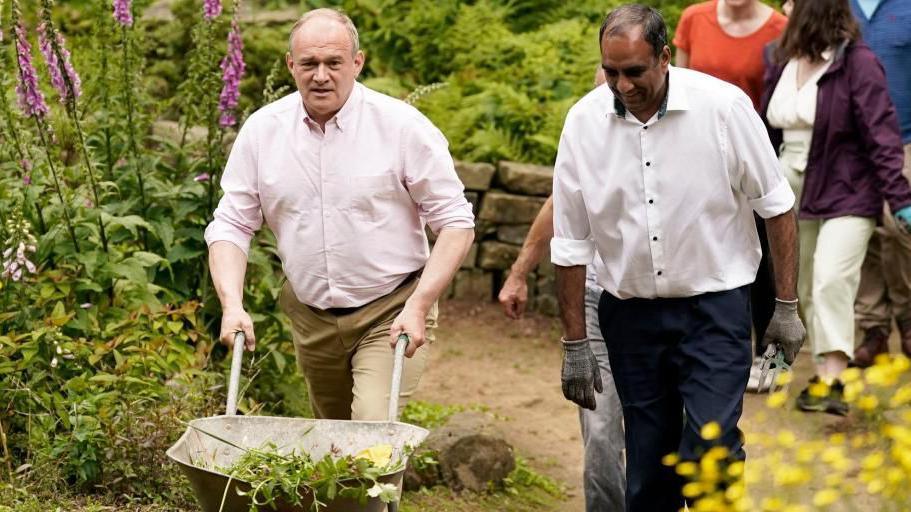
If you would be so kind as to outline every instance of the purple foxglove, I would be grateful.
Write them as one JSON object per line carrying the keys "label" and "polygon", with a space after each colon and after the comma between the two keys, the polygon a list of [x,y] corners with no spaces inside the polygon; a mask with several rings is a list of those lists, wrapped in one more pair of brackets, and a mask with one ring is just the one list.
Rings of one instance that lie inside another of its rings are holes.
{"label": "purple foxglove", "polygon": [[228,35],[228,45],[227,53],[220,64],[223,71],[223,88],[221,92],[219,101],[220,123],[221,127],[229,127],[235,125],[237,121],[234,112],[237,106],[240,95],[239,89],[240,83],[245,73],[245,64],[243,58],[243,43],[239,26],[236,19],[232,22],[232,28]]}
{"label": "purple foxglove", "polygon": [[132,0],[113,0],[113,15],[115,20],[124,27],[130,27],[133,23],[133,18],[131,10],[131,6]]}
{"label": "purple foxglove", "polygon": [[[57,58],[59,53],[54,51],[54,44],[50,41],[46,23],[41,23],[38,28],[39,40],[39,47],[46,61],[52,84],[60,97],[62,103],[77,99],[81,94],[81,80],[72,65],[69,51],[65,47],[65,41],[63,35],[58,31],[52,31],[61,58]],[[63,73],[66,73],[72,88],[72,98]]]}
{"label": "purple foxglove", "polygon": [[26,35],[25,29],[21,21],[15,26],[16,38],[15,42],[19,71],[19,81],[16,87],[19,108],[28,116],[34,116],[42,119],[49,111],[43,94],[38,85],[37,73],[32,62],[31,47]]}
{"label": "purple foxglove", "polygon": [[204,6],[203,4],[204,13],[204,17],[206,21],[211,21],[220,15],[222,11],[222,5],[221,0],[204,0]]}

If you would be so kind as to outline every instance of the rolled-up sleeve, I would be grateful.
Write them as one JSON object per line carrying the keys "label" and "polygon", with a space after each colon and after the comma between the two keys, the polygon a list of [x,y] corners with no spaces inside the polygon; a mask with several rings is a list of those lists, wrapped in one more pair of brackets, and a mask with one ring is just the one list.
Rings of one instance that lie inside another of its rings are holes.
{"label": "rolled-up sleeve", "polygon": [[576,159],[573,151],[572,134],[572,119],[570,115],[567,120],[560,142],[554,172],[553,192],[554,210],[554,236],[551,242],[551,259],[553,264],[566,267],[592,264],[596,247],[591,237],[591,229],[588,215],[582,193]]}
{"label": "rolled-up sleeve", "polygon": [[724,145],[733,188],[745,194],[752,209],[762,218],[770,218],[783,214],[793,208],[796,196],[782,173],[778,159],[771,145],[767,131],[746,94],[736,96],[725,123]]}
{"label": "rolled-up sleeve", "polygon": [[474,228],[474,217],[471,204],[467,200],[464,193],[464,187],[457,175],[445,136],[423,115],[416,113],[414,121],[407,125],[402,148],[406,186],[422,217],[434,233],[446,228],[469,229]]}
{"label": "rolled-up sleeve", "polygon": [[213,220],[205,229],[205,239],[208,247],[217,241],[229,241],[242,250],[244,254],[248,254],[250,243],[255,233],[262,226],[263,218],[257,184],[258,176],[256,153],[256,144],[252,117],[240,130],[233,146],[220,183],[223,190],[223,195],[213,215]]}

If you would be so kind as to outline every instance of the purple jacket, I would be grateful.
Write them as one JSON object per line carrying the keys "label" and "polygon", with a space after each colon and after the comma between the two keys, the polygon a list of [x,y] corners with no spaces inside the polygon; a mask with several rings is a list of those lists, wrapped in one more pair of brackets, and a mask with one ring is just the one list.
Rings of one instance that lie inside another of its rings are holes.
{"label": "purple jacket", "polygon": [[[904,154],[896,111],[888,93],[884,71],[879,61],[864,42],[859,41],[840,46],[831,66],[818,82],[817,110],[798,215],[801,219],[825,219],[844,216],[880,217],[884,199],[894,211],[911,204],[911,186],[902,174]],[[772,94],[783,72],[784,64],[767,63],[760,112],[768,127],[766,115]],[[782,141],[782,131],[769,127],[770,138],[777,151]]]}

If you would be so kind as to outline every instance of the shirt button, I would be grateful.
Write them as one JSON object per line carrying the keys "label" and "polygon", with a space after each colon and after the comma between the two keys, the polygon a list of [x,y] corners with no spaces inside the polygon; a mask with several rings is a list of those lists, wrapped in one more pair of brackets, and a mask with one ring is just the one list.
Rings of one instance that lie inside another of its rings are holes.
{"label": "shirt button", "polygon": [[658,270],[660,271],[657,271],[657,275],[660,276],[662,275],[662,271]]}
{"label": "shirt button", "polygon": [[654,241],[658,241],[658,238],[659,237],[655,236],[651,239]]}
{"label": "shirt button", "polygon": [[650,162],[646,162],[645,166],[646,164],[646,166],[650,166]]}
{"label": "shirt button", "polygon": [[647,130],[648,128],[648,126],[643,126],[643,130]]}
{"label": "shirt button", "polygon": [[654,200],[650,199],[648,201],[649,204],[653,204],[654,202]]}

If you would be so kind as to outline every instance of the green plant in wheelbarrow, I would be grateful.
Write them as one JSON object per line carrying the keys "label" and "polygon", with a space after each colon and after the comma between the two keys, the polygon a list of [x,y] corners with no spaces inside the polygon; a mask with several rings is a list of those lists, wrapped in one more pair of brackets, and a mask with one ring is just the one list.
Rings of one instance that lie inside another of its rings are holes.
{"label": "green plant in wheelbarrow", "polygon": [[329,453],[315,461],[308,453],[295,451],[285,454],[279,453],[274,443],[269,443],[265,448],[248,450],[232,467],[219,469],[232,478],[247,482],[251,486],[249,491],[238,490],[239,494],[250,496],[250,511],[255,512],[261,507],[277,510],[281,504],[307,508],[315,512],[321,510],[337,498],[346,498],[365,506],[369,498],[377,498],[385,504],[397,500],[398,488],[395,484],[379,482],[379,477],[404,470],[403,460],[392,461],[392,445],[383,444],[368,448],[355,455],[340,456]]}
{"label": "green plant in wheelbarrow", "polygon": [[[235,415],[242,350],[234,350],[229,381],[226,415],[192,420],[183,435],[167,452],[187,477],[204,512],[244,512],[273,510],[280,512],[397,512],[400,484],[408,457],[429,433],[426,429],[397,421],[400,384],[405,346],[408,341],[406,337],[396,344],[390,393],[388,421],[350,421]],[[241,333],[235,339],[234,347],[244,347]]]}

